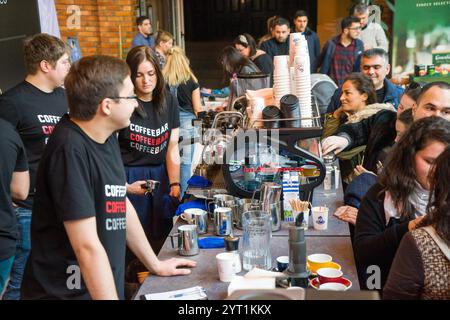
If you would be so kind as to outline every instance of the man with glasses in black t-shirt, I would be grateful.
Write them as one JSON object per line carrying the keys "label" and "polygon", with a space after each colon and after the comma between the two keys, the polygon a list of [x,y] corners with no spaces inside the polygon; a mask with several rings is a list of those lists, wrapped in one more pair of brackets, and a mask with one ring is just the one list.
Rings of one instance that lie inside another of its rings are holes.
{"label": "man with glasses in black t-shirt", "polygon": [[32,249],[26,269],[21,294],[26,299],[124,299],[125,261],[125,247],[129,247],[151,273],[166,276],[190,274],[190,270],[179,267],[195,267],[195,261],[174,258],[166,261],[159,261],[148,242],[135,210],[126,196],[126,178],[116,134],[118,130],[129,126],[132,113],[138,105],[127,64],[116,58],[105,56],[93,56],[83,58],[74,64],[65,81],[70,114],[64,116],[56,127],[41,160],[37,178],[37,187],[31,227]]}

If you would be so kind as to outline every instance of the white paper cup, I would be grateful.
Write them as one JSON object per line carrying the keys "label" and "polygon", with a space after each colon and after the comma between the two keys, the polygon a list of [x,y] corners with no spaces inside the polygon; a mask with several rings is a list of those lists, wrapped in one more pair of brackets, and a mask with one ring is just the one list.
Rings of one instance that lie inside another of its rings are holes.
{"label": "white paper cup", "polygon": [[288,65],[289,57],[288,55],[276,55],[278,56],[274,56],[274,61],[273,59],[274,66],[279,66],[286,65],[286,66]]}
{"label": "white paper cup", "polygon": [[312,209],[312,213],[314,229],[317,230],[325,230],[327,229],[328,221],[328,213],[329,209],[326,207],[313,207]]}
{"label": "white paper cup", "polygon": [[216,259],[220,281],[225,282],[230,282],[234,279],[235,275],[235,271],[236,265],[235,253],[228,252],[224,252],[216,255]]}

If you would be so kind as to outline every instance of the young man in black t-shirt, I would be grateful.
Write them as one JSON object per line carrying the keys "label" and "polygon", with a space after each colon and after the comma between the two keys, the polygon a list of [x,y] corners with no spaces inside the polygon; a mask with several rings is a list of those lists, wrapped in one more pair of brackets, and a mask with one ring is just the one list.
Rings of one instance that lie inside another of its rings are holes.
{"label": "young man in black t-shirt", "polygon": [[131,114],[138,105],[127,65],[121,60],[106,56],[89,56],[81,59],[74,64],[65,81],[70,115],[65,115],[55,129],[46,148],[39,166],[31,229],[32,249],[26,268],[21,292],[24,299],[124,299],[125,248],[126,244],[151,272],[163,276],[189,274],[190,270],[177,268],[184,266],[194,267],[196,262],[180,259],[158,260],[147,240],[136,213],[126,196],[126,179],[117,138],[115,132],[130,125]]}
{"label": "young man in black t-shirt", "polygon": [[6,300],[15,300],[20,299],[20,289],[23,272],[30,249],[30,231],[31,212],[35,190],[37,168],[48,139],[58,121],[67,111],[67,103],[65,93],[61,87],[70,68],[69,49],[64,42],[57,38],[47,34],[38,34],[24,41],[24,54],[27,73],[26,79],[0,97],[0,117],[11,123],[19,133],[25,147],[28,159],[28,164],[30,172],[30,188],[28,198],[22,201],[17,201],[15,209],[19,225],[19,233],[15,257],[8,286],[3,297]]}
{"label": "young man in black t-shirt", "polygon": [[1,167],[0,176],[0,294],[3,292],[4,286],[9,276],[14,259],[16,248],[17,235],[18,231],[17,222],[12,205],[12,198],[18,200],[25,200],[28,194],[29,180],[28,165],[24,146],[18,134],[10,124],[0,118],[0,131],[2,134],[0,141],[0,169]]}

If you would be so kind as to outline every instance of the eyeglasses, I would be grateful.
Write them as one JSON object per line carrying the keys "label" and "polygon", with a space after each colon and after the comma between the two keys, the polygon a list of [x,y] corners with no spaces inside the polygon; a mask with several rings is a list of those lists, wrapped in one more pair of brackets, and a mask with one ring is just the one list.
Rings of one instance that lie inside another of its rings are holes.
{"label": "eyeglasses", "polygon": [[423,86],[424,85],[418,82],[413,81],[408,85],[407,90],[413,90],[418,88],[422,89]]}
{"label": "eyeglasses", "polygon": [[352,30],[360,30],[363,28],[361,27],[354,27],[350,28],[350,27],[347,29]]}
{"label": "eyeglasses", "polygon": [[134,100],[138,100],[138,97],[135,95],[131,96],[125,97],[115,96],[117,97],[109,97],[107,98],[117,100],[121,99]]}

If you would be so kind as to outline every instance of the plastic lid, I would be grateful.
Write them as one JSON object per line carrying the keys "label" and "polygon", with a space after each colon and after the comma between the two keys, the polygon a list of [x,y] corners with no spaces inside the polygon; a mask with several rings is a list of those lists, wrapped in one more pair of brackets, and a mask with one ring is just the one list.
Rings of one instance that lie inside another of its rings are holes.
{"label": "plastic lid", "polygon": [[280,104],[288,106],[291,106],[299,103],[299,99],[295,95],[291,94],[290,94],[283,96],[280,100]]}

